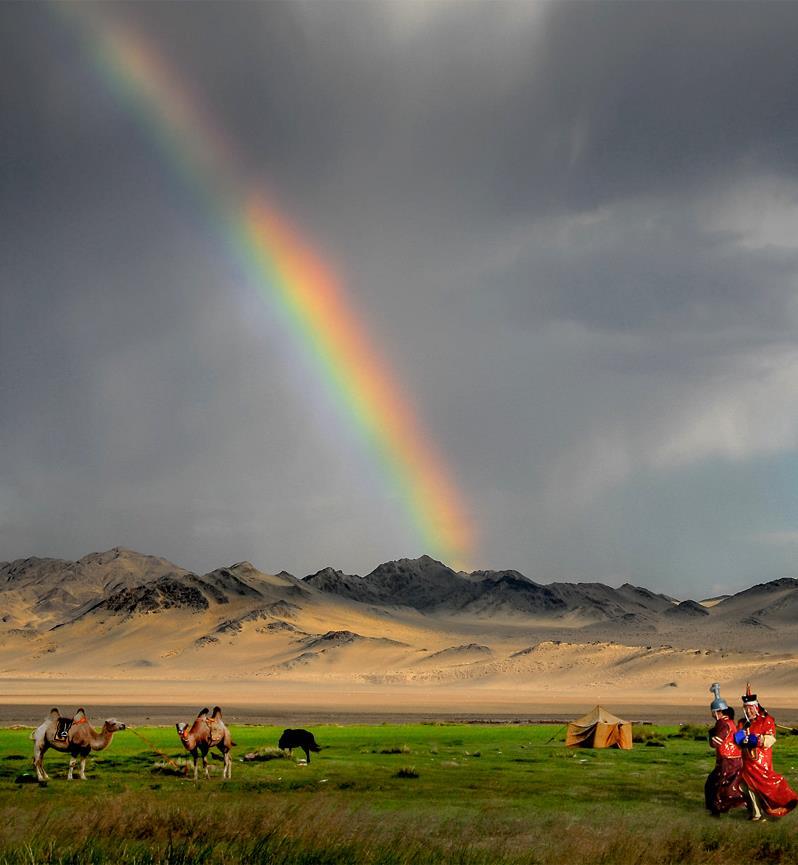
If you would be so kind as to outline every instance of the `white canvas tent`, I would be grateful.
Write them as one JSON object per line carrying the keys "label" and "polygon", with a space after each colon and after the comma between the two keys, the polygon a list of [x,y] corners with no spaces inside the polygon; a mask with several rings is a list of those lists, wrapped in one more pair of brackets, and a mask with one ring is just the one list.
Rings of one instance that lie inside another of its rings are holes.
{"label": "white canvas tent", "polygon": [[615,747],[623,749],[632,749],[632,726],[630,722],[621,719],[599,706],[595,706],[590,712],[569,724],[567,730],[566,747],[581,747],[604,748]]}

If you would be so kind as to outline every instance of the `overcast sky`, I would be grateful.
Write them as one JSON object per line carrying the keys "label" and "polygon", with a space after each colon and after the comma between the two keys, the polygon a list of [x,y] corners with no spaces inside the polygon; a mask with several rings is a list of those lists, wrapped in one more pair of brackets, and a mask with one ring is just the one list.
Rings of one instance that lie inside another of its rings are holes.
{"label": "overcast sky", "polygon": [[[340,2],[109,4],[88,10],[132,27],[199,97],[209,117],[231,142],[252,185],[263,184],[333,267],[448,466],[478,532],[472,566],[517,569],[536,580],[628,581],[684,597],[705,596],[798,572],[798,4]],[[147,131],[103,79],[72,26],[45,4],[4,3],[0,16],[0,561],[34,555],[72,558],[120,544],[202,571],[247,558],[263,570],[307,574],[327,565],[363,575],[383,561],[426,553],[397,495],[358,441],[340,425],[335,405],[298,371],[301,352],[238,271],[222,238]]]}

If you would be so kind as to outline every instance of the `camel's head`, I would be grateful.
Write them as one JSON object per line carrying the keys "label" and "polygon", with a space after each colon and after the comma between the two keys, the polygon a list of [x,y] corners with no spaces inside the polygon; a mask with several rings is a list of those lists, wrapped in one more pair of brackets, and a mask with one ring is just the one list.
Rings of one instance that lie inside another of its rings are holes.
{"label": "camel's head", "polygon": [[104,727],[110,732],[116,732],[121,731],[126,729],[126,724],[115,719],[111,718],[112,719],[107,719],[104,723]]}
{"label": "camel's head", "polygon": [[179,722],[175,725],[179,736],[184,742],[187,738],[189,733],[189,725],[183,722]]}

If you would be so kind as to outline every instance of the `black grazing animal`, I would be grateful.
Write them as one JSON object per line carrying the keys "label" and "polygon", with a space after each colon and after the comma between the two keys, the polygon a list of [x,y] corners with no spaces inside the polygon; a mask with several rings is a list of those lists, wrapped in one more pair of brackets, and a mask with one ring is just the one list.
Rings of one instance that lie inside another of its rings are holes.
{"label": "black grazing animal", "polygon": [[280,738],[278,745],[280,749],[288,750],[290,753],[294,747],[302,749],[306,755],[307,763],[310,764],[310,751],[319,752],[321,749],[317,744],[312,733],[303,729],[285,729]]}

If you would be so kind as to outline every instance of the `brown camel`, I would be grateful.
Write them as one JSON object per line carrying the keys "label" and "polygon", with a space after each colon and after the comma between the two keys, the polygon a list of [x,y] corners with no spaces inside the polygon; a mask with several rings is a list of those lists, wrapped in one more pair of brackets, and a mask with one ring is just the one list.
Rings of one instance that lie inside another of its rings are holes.
{"label": "brown camel", "polygon": [[52,708],[49,717],[34,731],[34,765],[40,783],[50,778],[43,768],[43,756],[51,748],[71,755],[67,779],[72,781],[75,764],[80,760],[80,780],[86,780],[85,769],[86,757],[93,751],[98,751],[107,748],[111,741],[114,733],[125,729],[126,725],[113,719],[106,720],[100,731],[93,730],[83,708],[79,708],[71,719],[62,717],[58,709]]}
{"label": "brown camel", "polygon": [[190,728],[186,723],[181,722],[176,724],[178,734],[184,746],[192,755],[194,764],[194,781],[198,779],[198,757],[201,757],[205,776],[208,780],[209,774],[207,759],[208,751],[214,747],[218,748],[224,759],[223,779],[231,779],[232,765],[231,748],[236,745],[232,740],[230,732],[222,719],[222,711],[217,705],[211,714],[209,708],[203,708],[200,712]]}

